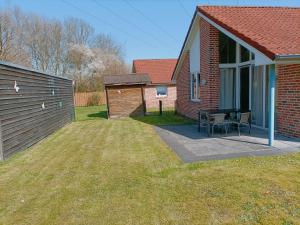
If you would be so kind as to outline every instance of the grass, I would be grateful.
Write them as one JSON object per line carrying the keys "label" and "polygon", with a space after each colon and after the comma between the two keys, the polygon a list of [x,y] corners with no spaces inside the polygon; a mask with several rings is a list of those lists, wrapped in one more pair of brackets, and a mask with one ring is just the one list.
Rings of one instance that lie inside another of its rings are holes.
{"label": "grass", "polygon": [[78,121],[65,127],[38,144],[27,150],[17,154],[8,160],[0,163],[0,224],[8,225],[27,224],[111,224],[116,225],[121,224],[240,224],[300,224],[300,154],[266,157],[256,157],[188,164],[183,164],[178,158],[157,135],[151,125],[132,118],[113,120],[105,120],[102,116],[94,117],[88,116],[96,113],[101,108],[78,108],[77,113]]}
{"label": "grass", "polygon": [[190,124],[195,123],[194,121],[187,118],[185,118],[179,115],[176,115],[174,110],[168,110],[170,111],[165,111],[161,114],[163,115],[159,115],[159,112],[152,112],[148,115],[145,116],[133,117],[133,119],[138,120],[138,121],[153,125],[168,125],[173,124],[171,125],[180,124]]}
{"label": "grass", "polygon": [[80,107],[76,107],[76,121],[97,120],[102,119],[106,119],[107,117],[107,111],[106,105],[102,105],[100,106]]}

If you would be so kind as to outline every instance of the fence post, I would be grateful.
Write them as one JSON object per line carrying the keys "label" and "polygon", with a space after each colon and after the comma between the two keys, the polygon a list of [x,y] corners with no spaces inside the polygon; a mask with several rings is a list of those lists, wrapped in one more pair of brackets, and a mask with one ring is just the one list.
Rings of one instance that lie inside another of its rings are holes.
{"label": "fence post", "polygon": [[3,148],[2,133],[2,124],[0,119],[0,160],[4,160]]}
{"label": "fence post", "polygon": [[72,121],[74,122],[76,119],[75,106],[76,104],[75,99],[76,101],[75,94],[75,82],[76,81],[72,80],[72,92],[73,100],[73,104],[72,108],[73,106],[72,111]]}
{"label": "fence post", "polygon": [[162,100],[159,100],[159,114],[162,115]]}

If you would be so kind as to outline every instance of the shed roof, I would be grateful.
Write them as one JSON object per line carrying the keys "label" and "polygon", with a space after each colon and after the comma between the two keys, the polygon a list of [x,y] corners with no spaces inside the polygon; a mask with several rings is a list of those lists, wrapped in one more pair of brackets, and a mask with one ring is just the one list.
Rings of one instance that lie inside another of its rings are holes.
{"label": "shed roof", "polygon": [[198,6],[197,10],[217,24],[243,40],[263,53],[271,59],[273,59],[277,56],[300,55],[300,8],[282,7],[258,7],[240,6],[236,7],[228,6]]}
{"label": "shed roof", "polygon": [[108,75],[104,76],[104,84],[105,86],[124,85],[149,84],[152,82],[147,74],[121,74],[119,75]]}
{"label": "shed roof", "polygon": [[138,59],[133,61],[133,66],[135,70],[136,73],[147,73],[149,76],[153,84],[167,84],[172,82],[171,78],[175,68],[177,61],[177,59]]}

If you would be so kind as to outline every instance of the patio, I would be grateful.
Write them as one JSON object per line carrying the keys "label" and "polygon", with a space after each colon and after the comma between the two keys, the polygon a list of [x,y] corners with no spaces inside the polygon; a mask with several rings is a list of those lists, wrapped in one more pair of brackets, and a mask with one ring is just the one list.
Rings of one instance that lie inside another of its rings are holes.
{"label": "patio", "polygon": [[251,135],[250,135],[243,129],[240,137],[236,131],[233,131],[226,135],[223,133],[218,132],[214,137],[207,137],[207,133],[203,130],[201,133],[197,132],[197,125],[167,125],[165,126],[154,127],[160,136],[177,154],[184,162],[191,162],[211,160],[216,160],[230,158],[249,156],[258,156],[282,154],[292,153],[300,151],[300,140],[289,138],[276,134],[273,147],[268,146],[268,131],[256,128],[252,128]]}

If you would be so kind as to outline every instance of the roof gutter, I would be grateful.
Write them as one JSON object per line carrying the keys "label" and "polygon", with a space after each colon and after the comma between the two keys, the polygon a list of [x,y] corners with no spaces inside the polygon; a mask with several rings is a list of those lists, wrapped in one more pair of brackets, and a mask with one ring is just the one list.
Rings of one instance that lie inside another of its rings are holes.
{"label": "roof gutter", "polygon": [[299,64],[300,62],[300,54],[292,54],[290,55],[277,55],[275,56],[275,60],[274,60],[276,64]]}
{"label": "roof gutter", "polygon": [[300,59],[300,54],[294,54],[292,55],[277,55],[275,56],[275,60],[291,60]]}
{"label": "roof gutter", "polygon": [[107,87],[118,86],[125,86],[140,85],[148,85],[148,83],[142,82],[143,83],[135,82],[133,83],[119,83],[109,84],[105,84],[103,85]]}

